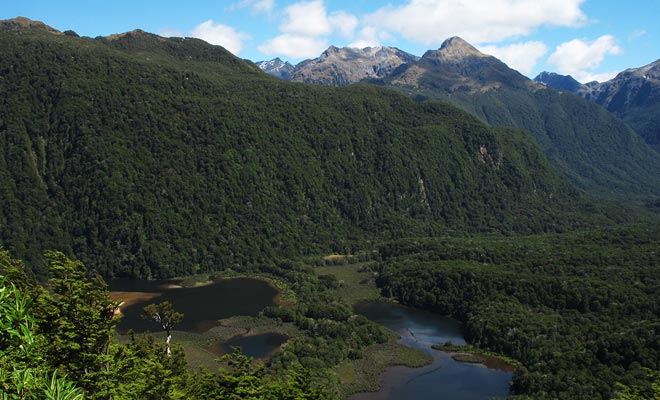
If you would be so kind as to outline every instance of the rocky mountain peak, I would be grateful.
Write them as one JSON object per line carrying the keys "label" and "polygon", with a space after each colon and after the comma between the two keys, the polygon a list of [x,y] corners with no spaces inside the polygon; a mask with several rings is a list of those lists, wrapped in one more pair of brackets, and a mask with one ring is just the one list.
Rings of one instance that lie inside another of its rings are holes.
{"label": "rocky mountain peak", "polygon": [[259,68],[268,74],[277,77],[281,79],[288,80],[290,79],[290,73],[293,71],[294,67],[291,63],[283,61],[278,57],[271,60],[259,61],[255,63]]}
{"label": "rocky mountain peak", "polygon": [[660,79],[660,60],[656,61],[642,67],[638,68],[634,68],[628,69],[621,74],[627,74],[632,75],[646,79]]}
{"label": "rocky mountain peak", "polygon": [[304,61],[297,65],[291,74],[291,80],[301,82],[331,86],[341,86],[358,82],[364,79],[378,79],[386,76],[401,65],[418,60],[419,58],[396,48],[383,46],[367,47],[363,49],[347,47],[340,48],[331,46],[317,58]]}
{"label": "rocky mountain peak", "polygon": [[453,37],[444,41],[439,49],[439,53],[444,60],[449,61],[459,61],[469,57],[488,57],[486,54],[482,53],[466,41],[459,37]]}

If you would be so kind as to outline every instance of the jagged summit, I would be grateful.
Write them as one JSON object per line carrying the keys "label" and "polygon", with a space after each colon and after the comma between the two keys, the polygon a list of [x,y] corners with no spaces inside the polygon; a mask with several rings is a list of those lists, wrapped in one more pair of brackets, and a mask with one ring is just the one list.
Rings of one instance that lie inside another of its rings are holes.
{"label": "jagged summit", "polygon": [[40,21],[35,21],[25,17],[19,16],[18,17],[4,20],[0,20],[0,28],[7,29],[15,30],[26,29],[38,29],[43,30],[48,32],[60,34],[61,32],[51,27]]}
{"label": "jagged summit", "polygon": [[331,46],[317,58],[300,62],[291,73],[291,80],[301,82],[332,86],[341,86],[359,82],[365,79],[376,79],[384,77],[403,64],[416,61],[418,57],[393,47],[379,46],[360,48]]}
{"label": "jagged summit", "polygon": [[467,57],[489,57],[489,56],[481,52],[460,37],[455,36],[444,41],[440,47],[439,52],[444,59],[456,61],[461,60]]}
{"label": "jagged summit", "polygon": [[292,64],[287,61],[286,62],[277,57],[277,58],[270,60],[259,61],[255,63],[259,68],[268,74],[277,77],[281,79],[288,80],[290,79],[290,75],[294,67]]}
{"label": "jagged summit", "polygon": [[461,69],[466,65],[482,65],[495,62],[500,62],[496,58],[483,53],[478,50],[460,37],[453,37],[444,41],[439,49],[426,51],[421,58],[422,62],[426,62],[435,65],[441,64],[448,67],[452,66],[457,69]]}

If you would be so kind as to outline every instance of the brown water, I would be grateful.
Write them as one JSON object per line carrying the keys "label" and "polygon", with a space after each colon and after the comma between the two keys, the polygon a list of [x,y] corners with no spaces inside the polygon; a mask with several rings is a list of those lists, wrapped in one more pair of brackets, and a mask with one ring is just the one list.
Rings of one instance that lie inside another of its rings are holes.
{"label": "brown water", "polygon": [[217,325],[217,320],[238,315],[255,316],[266,307],[275,305],[278,291],[268,283],[261,280],[248,278],[224,279],[208,285],[189,288],[182,288],[175,286],[179,281],[146,281],[114,280],[110,282],[110,289],[119,299],[123,295],[129,300],[126,306],[121,309],[123,316],[117,328],[120,333],[124,334],[131,329],[136,332],[153,331],[160,331],[161,327],[157,323],[142,319],[143,308],[149,304],[169,301],[173,306],[175,310],[183,313],[185,318],[174,328],[177,330],[201,333]]}

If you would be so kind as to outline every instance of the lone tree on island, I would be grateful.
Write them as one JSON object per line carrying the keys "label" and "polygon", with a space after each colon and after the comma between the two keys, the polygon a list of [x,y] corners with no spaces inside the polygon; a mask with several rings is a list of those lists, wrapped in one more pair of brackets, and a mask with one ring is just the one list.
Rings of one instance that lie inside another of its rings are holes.
{"label": "lone tree on island", "polygon": [[171,339],[171,332],[176,325],[182,320],[184,314],[174,310],[171,303],[168,300],[157,304],[151,304],[145,307],[144,308],[143,319],[152,320],[158,322],[166,332],[167,337],[166,340],[166,351],[167,357],[171,355],[170,343]]}

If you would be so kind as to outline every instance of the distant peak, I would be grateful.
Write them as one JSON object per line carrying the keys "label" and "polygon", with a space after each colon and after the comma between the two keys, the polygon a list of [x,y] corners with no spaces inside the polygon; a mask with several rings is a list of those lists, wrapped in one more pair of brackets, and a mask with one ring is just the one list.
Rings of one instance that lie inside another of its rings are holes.
{"label": "distant peak", "polygon": [[116,34],[113,34],[106,37],[109,40],[115,40],[126,36],[143,37],[158,37],[158,35],[146,32],[140,29],[135,29],[133,30],[128,32]]}
{"label": "distant peak", "polygon": [[460,37],[459,36],[455,36],[445,40],[442,44],[441,47],[442,48],[453,46],[457,46],[472,47],[469,43]]}
{"label": "distant peak", "polygon": [[328,49],[324,52],[330,54],[334,53],[338,53],[341,49],[333,45],[332,45],[328,47]]}
{"label": "distant peak", "polygon": [[557,90],[576,92],[580,90],[584,86],[570,75],[563,75],[553,72],[543,71],[534,78],[533,80],[538,83]]}
{"label": "distant peak", "polygon": [[0,20],[0,28],[11,29],[39,29],[44,30],[48,32],[55,33],[61,33],[61,32],[49,26],[44,23],[39,21],[35,21],[25,17],[20,16],[18,17],[4,20]]}
{"label": "distant peak", "polygon": [[470,44],[461,38],[456,36],[444,41],[441,46],[439,50],[445,59],[451,59],[453,60],[462,59],[469,56],[486,57],[488,55],[483,54]]}

